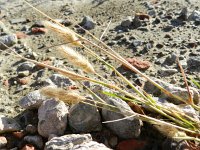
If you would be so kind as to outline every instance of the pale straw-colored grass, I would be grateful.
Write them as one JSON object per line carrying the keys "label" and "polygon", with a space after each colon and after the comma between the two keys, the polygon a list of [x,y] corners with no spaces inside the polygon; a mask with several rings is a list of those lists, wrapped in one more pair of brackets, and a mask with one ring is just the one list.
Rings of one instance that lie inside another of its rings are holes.
{"label": "pale straw-colored grass", "polygon": [[55,87],[47,86],[48,87],[44,87],[40,89],[40,93],[46,96],[46,97],[59,99],[60,100],[66,103],[71,105],[72,104],[76,104],[80,102],[85,100],[85,97],[81,96],[77,91],[73,90],[63,90],[65,89]]}
{"label": "pale straw-colored grass", "polygon": [[59,46],[58,49],[60,53],[61,53],[63,57],[67,58],[69,62],[73,64],[75,66],[81,68],[84,72],[89,73],[95,73],[95,71],[93,67],[87,59],[81,55],[71,48],[67,46],[61,45],[63,46]]}

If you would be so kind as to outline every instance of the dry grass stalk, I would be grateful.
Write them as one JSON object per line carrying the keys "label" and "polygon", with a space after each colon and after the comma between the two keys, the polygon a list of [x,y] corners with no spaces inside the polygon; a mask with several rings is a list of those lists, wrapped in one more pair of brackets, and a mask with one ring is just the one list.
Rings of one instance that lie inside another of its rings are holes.
{"label": "dry grass stalk", "polygon": [[42,22],[44,23],[45,27],[46,27],[51,30],[59,34],[66,42],[70,43],[71,46],[81,46],[81,43],[79,39],[73,31],[66,27],[61,26],[57,24],[47,21]]}
{"label": "dry grass stalk", "polygon": [[85,58],[81,55],[76,52],[76,51],[69,47],[63,45],[63,46],[58,47],[59,52],[60,52],[63,54],[61,55],[68,59],[71,63],[77,67],[81,68],[82,69],[87,73],[95,73],[95,71],[93,67],[86,58]]}
{"label": "dry grass stalk", "polygon": [[72,104],[76,104],[80,102],[85,100],[85,97],[81,96],[77,91],[73,90],[65,90],[61,88],[46,86],[48,87],[45,87],[40,89],[41,94],[42,94],[46,96],[51,98],[55,98],[60,100],[71,105]]}

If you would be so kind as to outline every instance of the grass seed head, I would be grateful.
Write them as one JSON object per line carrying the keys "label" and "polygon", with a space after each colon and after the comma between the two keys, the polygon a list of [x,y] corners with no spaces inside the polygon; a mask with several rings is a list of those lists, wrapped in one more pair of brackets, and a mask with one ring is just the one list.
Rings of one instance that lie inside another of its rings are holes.
{"label": "grass seed head", "polygon": [[81,96],[77,91],[73,90],[63,90],[65,89],[55,87],[47,86],[48,87],[44,87],[40,89],[40,93],[47,97],[51,98],[55,98],[60,100],[68,104],[73,105],[71,104],[76,104],[86,99],[84,98],[86,97]]}
{"label": "grass seed head", "polygon": [[85,58],[74,50],[72,48],[62,45],[63,46],[59,46],[58,49],[59,51],[62,55],[63,56],[68,59],[71,63],[77,67],[81,68],[82,69],[87,73],[95,73],[95,71],[93,67],[86,58]]}
{"label": "grass seed head", "polygon": [[48,21],[45,21],[43,22],[45,26],[46,27],[51,30],[57,33],[68,43],[70,44],[68,45],[75,46],[81,46],[81,43],[79,39],[76,35],[75,32],[70,29],[66,27],[62,26],[59,25]]}

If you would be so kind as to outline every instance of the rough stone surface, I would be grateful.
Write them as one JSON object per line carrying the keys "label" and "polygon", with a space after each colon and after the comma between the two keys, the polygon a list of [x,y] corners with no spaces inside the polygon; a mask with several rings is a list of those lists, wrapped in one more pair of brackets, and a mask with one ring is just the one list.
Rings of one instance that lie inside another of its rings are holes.
{"label": "rough stone surface", "polygon": [[[102,115],[103,121],[109,121],[114,120],[121,119],[128,116],[133,115],[134,115],[134,113],[131,109],[128,104],[120,99],[115,99],[107,97],[106,95],[100,94],[102,90],[107,91],[108,91],[108,89],[104,89],[100,86],[96,86],[93,90],[96,94],[100,96],[106,103],[111,105],[116,106],[116,108],[118,109],[114,110],[121,113],[117,113],[106,109],[102,109]],[[132,117],[130,118],[115,122],[105,124],[109,129],[115,133],[118,137],[126,139],[137,137],[140,135],[142,123],[141,120],[140,120],[136,118]]]}
{"label": "rough stone surface", "polygon": [[6,146],[7,142],[7,141],[6,137],[2,136],[0,136],[0,149]]}
{"label": "rough stone surface", "polygon": [[31,144],[35,146],[39,149],[42,149],[44,145],[42,137],[38,135],[27,135],[29,136],[25,136],[23,140],[29,144]]}
{"label": "rough stone surface", "polygon": [[93,19],[89,16],[85,16],[80,24],[86,29],[89,30],[94,29],[96,24]]}
{"label": "rough stone surface", "polygon": [[6,46],[10,47],[17,43],[17,36],[14,34],[12,34],[10,35],[1,36],[0,39],[0,49],[3,50],[7,48]]}
{"label": "rough stone surface", "polygon": [[[94,131],[100,131],[102,127],[101,122],[101,118],[98,109],[96,107],[82,103],[78,103],[70,108],[69,113],[68,119],[69,123],[69,125],[74,132],[77,133],[88,133]],[[88,103],[91,103],[91,101],[88,101]]]}
{"label": "rough stone surface", "polygon": [[40,91],[39,90],[35,90],[35,91],[29,93],[19,101],[19,105],[24,108],[26,109],[30,109],[39,108],[39,107],[45,99],[46,101],[47,99],[45,96],[41,95]]}
{"label": "rough stone surface", "polygon": [[75,147],[73,146],[79,145],[83,143],[89,142],[92,141],[92,138],[90,134],[72,134],[70,135],[66,135],[59,137],[55,137],[50,140],[51,141],[46,142],[45,147],[44,149],[47,150],[71,150]]}
{"label": "rough stone surface", "polygon": [[17,131],[21,129],[20,125],[13,119],[3,116],[5,115],[0,115],[0,133],[8,132]]}
{"label": "rough stone surface", "polygon": [[51,134],[60,135],[64,134],[64,132],[67,126],[67,120],[68,108],[65,104],[65,103],[61,101],[57,101],[52,99],[53,100],[48,100],[43,102],[38,111],[38,116],[39,120],[38,125],[38,131],[40,135],[44,137],[48,137]]}
{"label": "rough stone surface", "polygon": [[[153,80],[163,87],[164,88],[173,94],[178,96],[182,98],[184,100],[188,100],[189,96],[188,98],[188,93],[186,89],[179,87],[177,87],[172,84],[170,84],[166,82],[162,81],[159,79],[154,78]],[[148,81],[147,81],[144,86],[144,90],[148,93],[154,94],[156,95],[160,95],[161,93],[159,89],[157,88],[152,84]],[[197,89],[193,88],[190,88],[191,93],[195,104],[198,104],[200,99],[199,93]],[[164,98],[168,99],[171,102],[175,104],[181,104],[184,103],[176,99],[170,97],[164,94],[162,94],[161,97]]]}
{"label": "rough stone surface", "polygon": [[197,71],[200,72],[200,56],[192,56],[194,57],[190,57],[187,61],[188,69],[191,70]]}
{"label": "rough stone surface", "polygon": [[62,75],[58,74],[53,74],[49,79],[52,81],[50,82],[54,82],[52,83],[59,87],[66,87],[75,85],[74,81],[73,81],[70,79]]}
{"label": "rough stone surface", "polygon": [[31,71],[32,71],[32,70],[35,66],[35,64],[30,62],[24,62],[20,64],[17,69],[18,72],[23,71],[27,71],[25,70]]}

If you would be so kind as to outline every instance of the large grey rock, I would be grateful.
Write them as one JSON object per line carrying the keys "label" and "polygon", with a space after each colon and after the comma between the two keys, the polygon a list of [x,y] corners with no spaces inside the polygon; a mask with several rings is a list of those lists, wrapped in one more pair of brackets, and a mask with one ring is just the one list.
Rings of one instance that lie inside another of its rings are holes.
{"label": "large grey rock", "polygon": [[[101,87],[101,86],[97,86],[92,90],[99,96],[108,104],[116,107],[117,108],[113,111],[106,109],[102,109],[102,117],[104,121],[108,121],[120,119],[127,117],[127,116],[136,115],[131,109],[127,103],[120,99],[115,98],[111,98],[101,93],[102,89],[104,91],[108,91],[108,89],[104,88]],[[138,119],[136,118],[138,117],[132,117],[130,118],[121,120],[121,121],[114,122],[108,123],[106,125],[109,129],[119,137],[122,138],[126,139],[130,138],[134,138],[139,136],[141,131],[142,121]]]}
{"label": "large grey rock", "polygon": [[30,144],[34,145],[35,146],[39,149],[42,149],[44,145],[42,137],[38,135],[27,135],[29,136],[25,136],[23,140],[27,143]]}
{"label": "large grey rock", "polygon": [[13,119],[3,116],[5,115],[0,115],[0,133],[4,133],[9,132],[17,131],[21,129],[20,125]]}
{"label": "large grey rock", "polygon": [[[168,83],[156,78],[153,78],[153,80],[165,89],[172,93],[172,94],[176,95],[180,97],[184,100],[188,100],[189,98],[188,93],[186,88],[176,87],[175,85],[171,84]],[[147,81],[144,86],[144,90],[148,93],[153,94],[160,97],[165,98],[171,102],[175,104],[181,104],[184,103],[178,100],[168,96],[163,93],[161,93],[161,91],[156,87],[148,81]],[[195,104],[198,104],[200,99],[199,93],[197,89],[190,87],[190,90]]]}
{"label": "large grey rock", "polygon": [[51,141],[46,142],[45,147],[44,149],[47,150],[71,150],[75,147],[73,146],[79,145],[83,143],[86,143],[92,141],[92,138],[90,134],[69,134],[71,135],[66,135],[59,137],[55,137],[50,140]]}
{"label": "large grey rock", "polygon": [[38,111],[38,120],[39,118],[38,127],[38,131],[40,135],[44,137],[48,137],[51,134],[59,135],[63,135],[65,130],[67,126],[67,122],[68,106],[66,106],[64,102],[55,100],[51,99],[53,100],[48,100],[43,102]]}
{"label": "large grey rock", "polygon": [[11,34],[9,35],[1,36],[0,39],[0,49],[3,50],[8,48],[6,47],[10,47],[17,43],[17,36],[15,34]]}
{"label": "large grey rock", "polygon": [[21,99],[20,98],[19,104],[20,106],[26,109],[32,109],[39,108],[43,101],[47,100],[47,98],[41,94],[39,90],[34,90],[36,91],[33,91],[29,93],[24,97]]}
{"label": "large grey rock", "polygon": [[[97,108],[93,106],[86,104],[82,103],[78,103],[70,108],[69,113],[68,119],[69,123],[69,125],[75,133],[88,133],[94,131],[100,131],[102,129],[101,120],[100,114]],[[88,103],[92,103],[94,106],[94,102],[89,101],[85,101]]]}

